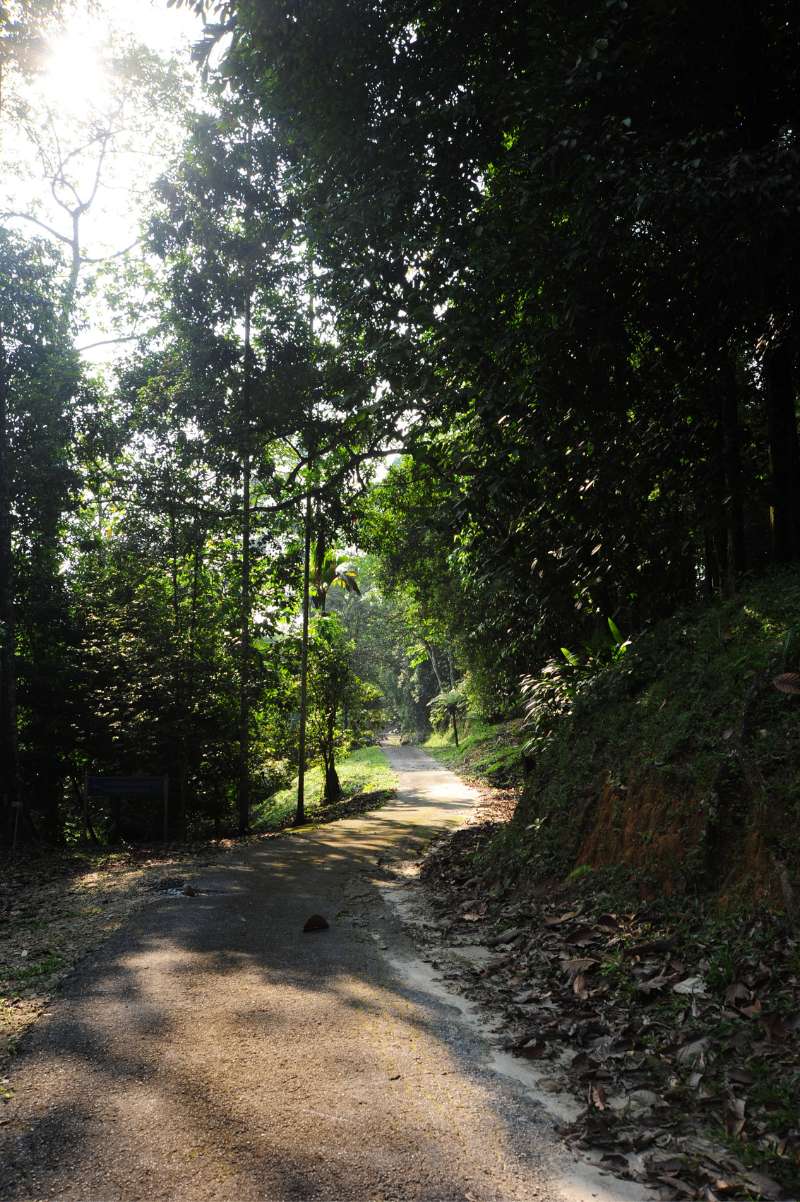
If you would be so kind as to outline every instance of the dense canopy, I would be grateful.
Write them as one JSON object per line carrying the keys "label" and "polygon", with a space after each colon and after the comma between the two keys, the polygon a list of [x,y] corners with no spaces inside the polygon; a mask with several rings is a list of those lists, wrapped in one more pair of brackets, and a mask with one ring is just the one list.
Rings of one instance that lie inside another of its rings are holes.
{"label": "dense canopy", "polygon": [[[383,719],[424,730],[433,700],[464,687],[474,709],[499,716],[521,712],[522,688],[562,646],[609,649],[688,602],[733,592],[745,575],[800,558],[800,459],[797,434],[798,268],[798,16],[791,2],[554,4],[333,0],[232,0],[208,14],[196,51],[204,92],[184,97],[186,137],[152,193],[140,248],[111,279],[117,309],[149,315],[112,371],[80,366],[70,346],[88,296],[105,286],[63,241],[4,229],[0,398],[0,589],[4,830],[70,837],[88,820],[77,800],[85,768],[166,772],[179,799],[175,823],[249,824],[251,806],[305,763],[306,698],[321,760],[364,735],[347,689],[371,685],[383,696]],[[366,587],[324,594],[324,573],[354,557]],[[14,46],[34,35],[47,5],[20,7]],[[378,620],[392,636],[366,652],[360,641]],[[103,810],[94,822],[108,834],[120,818]],[[12,78],[33,69],[15,52]],[[48,683],[60,680],[57,715]]]}

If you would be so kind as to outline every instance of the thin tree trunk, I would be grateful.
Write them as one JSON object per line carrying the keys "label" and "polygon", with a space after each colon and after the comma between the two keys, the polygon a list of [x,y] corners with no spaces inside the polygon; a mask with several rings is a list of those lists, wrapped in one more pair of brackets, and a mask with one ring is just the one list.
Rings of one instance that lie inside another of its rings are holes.
{"label": "thin tree trunk", "polygon": [[81,205],[70,214],[72,225],[72,237],[70,247],[70,269],[62,301],[59,322],[59,338],[66,339],[69,329],[69,324],[74,309],[81,269],[80,219],[85,211],[85,207]]}
{"label": "thin tree trunk", "polygon": [[12,844],[16,843],[21,817],[19,810],[20,804],[16,694],[16,674],[14,592],[10,464],[11,460],[8,402],[8,378],[2,329],[0,332],[0,799],[3,805],[2,824]]}
{"label": "thin tree trunk", "polygon": [[179,638],[180,630],[179,599],[177,549],[177,539],[176,518],[174,501],[171,497],[170,501],[169,518],[170,542],[170,572],[172,596],[173,624],[176,642]]}
{"label": "thin tree trunk", "polygon": [[784,343],[767,352],[764,361],[764,374],[772,480],[772,503],[771,520],[773,540],[773,559],[779,563],[792,562],[800,557],[800,455],[795,404],[792,349],[790,343]]}
{"label": "thin tree trunk", "polygon": [[318,530],[311,566],[314,589],[313,606],[322,614],[326,613],[328,590],[323,579],[324,562],[326,554],[326,537],[324,532]]}
{"label": "thin tree trunk", "polygon": [[242,477],[243,481],[241,553],[240,642],[240,662],[238,800],[239,834],[247,834],[250,821],[250,776],[249,767],[250,745],[250,619],[251,615],[250,576],[250,551],[251,419],[251,295],[248,291],[245,301],[244,357],[242,395]]}
{"label": "thin tree trunk", "polygon": [[727,555],[728,589],[733,592],[739,577],[747,569],[744,533],[744,496],[741,454],[741,435],[736,374],[734,364],[727,357],[722,366],[720,405],[720,418],[722,434],[722,445],[726,490],[724,505],[727,542]]}
{"label": "thin tree trunk", "polygon": [[[308,657],[312,523],[311,478],[312,456],[312,431],[313,401],[309,398],[307,416],[306,451],[308,458],[306,469],[307,492],[304,519],[304,540],[302,618],[298,757],[298,786],[295,819],[295,825],[302,825],[305,820],[305,785],[308,688]],[[309,258],[309,301],[308,314],[310,339],[313,348],[314,330],[315,288],[313,261]]]}
{"label": "thin tree trunk", "polygon": [[422,644],[425,646],[439,689],[440,694],[445,691],[443,682],[440,675],[432,644],[426,641]]}
{"label": "thin tree trunk", "polygon": [[704,595],[709,601],[713,598],[715,590],[715,564],[714,541],[710,530],[706,529],[704,537],[704,550],[703,554],[704,570]]}
{"label": "thin tree trunk", "polygon": [[169,770],[175,767],[178,784],[178,837],[185,838],[185,788],[186,766],[185,739],[185,694],[183,670],[180,653],[182,641],[178,571],[178,542],[174,495],[170,481],[169,523],[170,539],[170,568],[173,620],[173,647],[172,651],[174,716],[173,727],[173,748]]}
{"label": "thin tree trunk", "polygon": [[716,414],[709,419],[708,514],[708,542],[711,555],[712,579],[715,592],[724,593],[728,576],[726,517],[725,501],[726,491],[724,441],[721,413],[721,401],[718,401]]}
{"label": "thin tree trunk", "polygon": [[[303,597],[300,684],[299,740],[298,753],[298,787],[295,820],[295,825],[302,825],[305,820],[305,776],[307,709],[308,646],[309,628],[311,535],[312,531],[312,512],[310,490],[306,496],[304,526]],[[310,489],[310,479],[307,484]]]}
{"label": "thin tree trunk", "polygon": [[[189,711],[191,735],[187,739],[186,764],[188,772],[192,767],[197,768],[196,751],[196,738],[191,720],[191,711],[195,704],[196,670],[196,648],[197,616],[199,596],[199,580],[203,549],[197,511],[195,513],[193,529],[192,568],[188,630],[186,706]],[[187,836],[190,795],[187,782],[184,778],[182,782],[181,803],[181,831],[183,839]]]}

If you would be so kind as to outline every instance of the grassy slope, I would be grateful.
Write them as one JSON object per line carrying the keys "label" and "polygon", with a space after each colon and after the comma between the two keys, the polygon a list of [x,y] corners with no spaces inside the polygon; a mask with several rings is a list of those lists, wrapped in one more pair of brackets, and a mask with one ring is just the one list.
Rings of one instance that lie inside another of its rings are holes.
{"label": "grassy slope", "polygon": [[[508,994],[512,1000],[522,974],[559,1012],[567,1046],[574,1047],[576,1006],[588,1030],[631,1034],[630,1060],[588,1053],[607,1073],[607,1089],[635,1063],[638,1083],[663,1100],[660,1108],[639,1118],[604,1112],[598,1128],[607,1137],[606,1121],[622,1141],[628,1121],[641,1148],[663,1134],[685,1167],[677,1176],[700,1170],[690,1137],[698,1135],[730,1154],[736,1198],[779,1197],[746,1177],[752,1168],[783,1183],[786,1197],[799,1198],[800,1152],[796,1134],[800,1071],[795,1026],[800,975],[796,924],[790,913],[800,895],[800,697],[780,693],[771,682],[783,669],[798,671],[800,647],[783,660],[785,633],[800,622],[800,571],[784,571],[750,585],[736,599],[678,615],[641,636],[620,661],[583,686],[572,713],[533,730],[475,726],[459,751],[440,737],[430,751],[466,776],[488,779],[498,759],[510,758],[513,741],[530,740],[522,799],[513,822],[494,831],[463,831],[442,854],[448,914],[474,894],[487,898],[493,931],[508,927],[529,913],[554,923],[543,934],[567,930],[560,955],[540,956],[540,936],[534,933],[531,957],[511,964]],[[566,956],[575,955],[567,918],[576,926],[587,966],[585,999],[576,1003],[573,980],[563,972]],[[680,1057],[695,1039],[711,1049],[702,1073]],[[674,984],[692,978],[701,980],[704,992],[690,1005]],[[555,1056],[560,1048],[549,1010],[542,1021]],[[730,1124],[731,1099],[746,1107],[746,1124]],[[591,1134],[599,1117],[589,1109],[586,1130]],[[586,1080],[579,1076],[574,1087],[585,1097]]]}
{"label": "grassy slope", "polygon": [[[786,883],[797,885],[800,862],[800,698],[776,691],[771,679],[782,670],[799,668],[800,642],[784,664],[781,648],[788,629],[800,622],[800,571],[787,569],[748,586],[737,598],[677,615],[640,636],[626,656],[583,686],[571,714],[545,724],[528,755],[528,773],[516,820],[495,842],[495,853],[510,872],[541,879],[563,879],[576,869],[626,872],[642,890],[715,893],[727,901],[760,899],[781,906],[787,898]],[[522,772],[521,744],[534,733],[511,723],[498,727],[472,726],[458,752],[447,738],[436,736],[428,750],[463,774],[502,784]]]}
{"label": "grassy slope", "polygon": [[[345,798],[362,793],[385,793],[387,798],[397,786],[397,779],[384,754],[378,747],[371,746],[358,749],[336,766]],[[287,824],[293,815],[296,802],[297,784],[296,780],[291,787],[277,792],[257,809],[253,817],[253,831],[261,831],[276,829]],[[306,812],[310,822],[323,817],[322,797],[324,781],[322,769],[318,766],[307,771],[305,784]]]}
{"label": "grassy slope", "polygon": [[736,599],[676,616],[639,638],[628,655],[594,681],[578,699],[572,715],[559,723],[556,736],[539,745],[517,822],[517,834],[525,833],[523,852],[539,870],[551,867],[558,873],[584,863],[599,867],[621,864],[671,890],[730,892],[775,900],[780,864],[796,875],[800,849],[798,826],[800,822],[800,710],[797,699],[773,688],[772,678],[783,669],[782,645],[788,629],[800,620],[800,572],[778,573],[749,587]]}
{"label": "grassy slope", "polygon": [[497,724],[489,724],[476,719],[470,719],[464,731],[459,735],[459,748],[455,747],[451,730],[444,734],[435,733],[425,744],[426,750],[446,766],[467,777],[500,787],[522,783],[523,776],[523,752],[524,734],[520,731],[521,724],[518,720]]}

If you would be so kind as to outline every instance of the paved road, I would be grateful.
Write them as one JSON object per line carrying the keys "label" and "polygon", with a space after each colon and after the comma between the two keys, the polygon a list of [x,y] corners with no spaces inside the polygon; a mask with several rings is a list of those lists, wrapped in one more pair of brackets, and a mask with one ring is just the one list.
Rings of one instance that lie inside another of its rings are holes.
{"label": "paved road", "polygon": [[[233,863],[198,870],[196,898],[163,898],[140,913],[71,979],[27,1043],[11,1079],[15,1097],[0,1114],[0,1198],[7,1202],[56,1198],[75,1202],[309,1200],[336,1202],[548,1202],[597,1194],[565,1191],[549,1126],[518,1086],[491,1073],[480,1039],[463,1024],[457,1010],[420,991],[401,963],[413,954],[378,888],[381,861],[418,852],[435,829],[461,821],[473,801],[466,786],[415,748],[393,748],[388,751],[401,776],[397,801],[374,814],[249,847]],[[314,911],[329,917],[330,931],[303,935],[303,922]]]}

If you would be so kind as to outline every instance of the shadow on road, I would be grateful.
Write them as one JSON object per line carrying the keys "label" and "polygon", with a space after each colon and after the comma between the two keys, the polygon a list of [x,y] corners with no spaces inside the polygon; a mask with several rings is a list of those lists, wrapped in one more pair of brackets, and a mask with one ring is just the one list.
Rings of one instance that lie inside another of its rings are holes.
{"label": "shadow on road", "polygon": [[[16,1095],[0,1133],[0,1195],[9,1202],[54,1197],[92,1202],[135,1199],[415,1199],[444,1202],[544,1197],[539,1185],[548,1141],[522,1097],[479,1068],[481,1053],[450,1008],[419,994],[389,967],[377,944],[402,940],[378,893],[379,861],[418,854],[435,831],[463,815],[469,791],[453,797],[452,778],[415,749],[402,748],[392,756],[406,774],[401,798],[378,813],[248,848],[239,864],[210,871],[196,883],[214,892],[158,901],[106,944],[99,960],[71,977],[51,1014],[30,1036],[12,1082]],[[302,922],[314,911],[329,917],[330,931],[304,936]]]}

